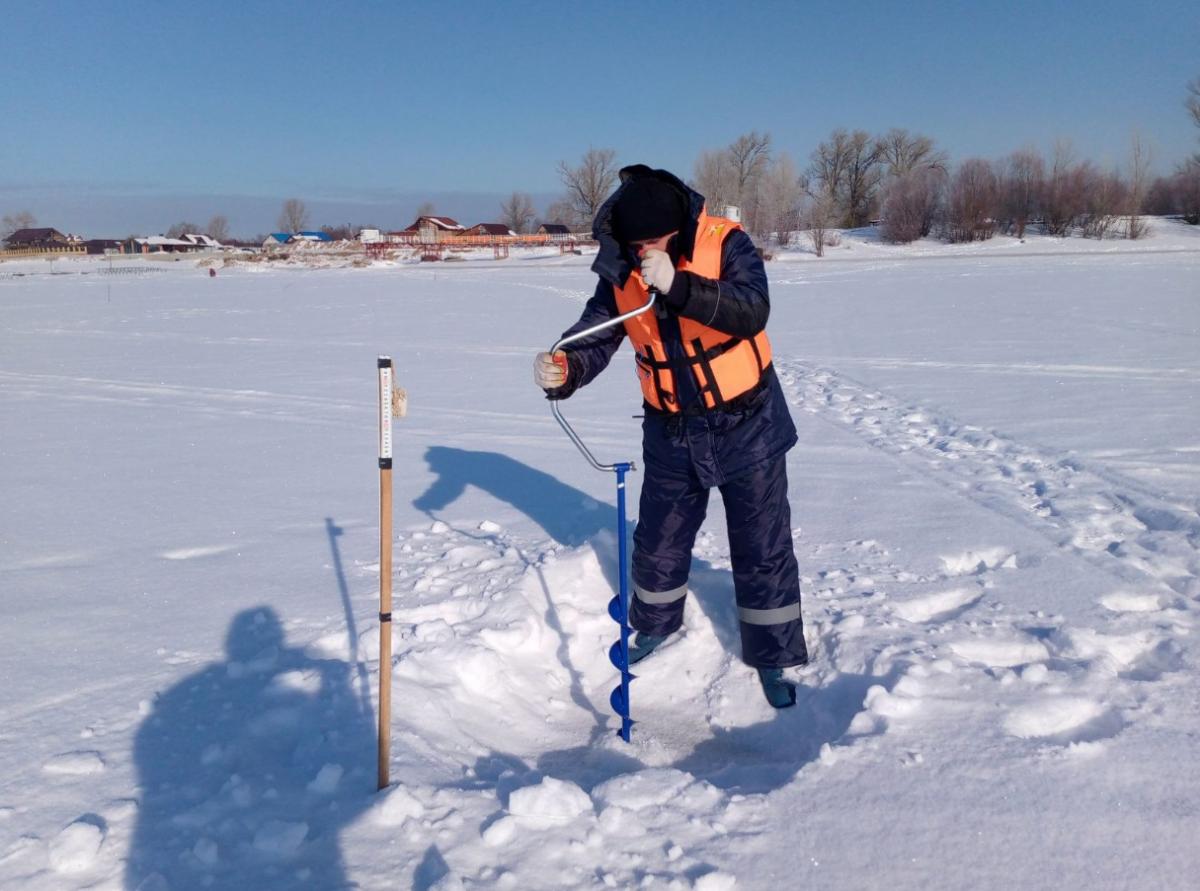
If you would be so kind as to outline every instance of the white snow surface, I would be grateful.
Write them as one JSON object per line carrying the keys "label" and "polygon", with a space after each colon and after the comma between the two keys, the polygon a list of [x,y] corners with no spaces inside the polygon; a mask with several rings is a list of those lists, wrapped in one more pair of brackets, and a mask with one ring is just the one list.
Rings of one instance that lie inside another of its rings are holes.
{"label": "white snow surface", "polygon": [[[773,712],[740,659],[723,511],[716,497],[696,547],[684,631],[639,666],[632,687],[633,743],[620,741],[608,699],[617,677],[606,652],[617,631],[606,610],[618,577],[614,478],[589,468],[560,430],[531,380],[531,359],[574,320],[594,286],[589,257],[531,251],[443,264],[392,261],[345,269],[235,264],[212,277],[194,261],[120,260],[156,274],[107,274],[112,262],[87,258],[0,263],[0,593],[5,631],[0,674],[0,888],[29,889],[578,889],[1182,887],[1200,871],[1200,704],[1196,623],[1200,602],[1200,244],[1195,229],[1160,220],[1146,243],[996,239],[984,245],[891,247],[851,232],[821,261],[797,246],[769,263],[775,361],[800,432],[787,466],[812,665],[789,673],[800,685],[796,708]],[[375,792],[379,585],[376,355],[391,354],[410,409],[395,425],[391,788]],[[601,461],[639,459],[639,399],[627,346],[602,378],[563,408]],[[640,473],[629,475],[630,516],[636,518]]]}

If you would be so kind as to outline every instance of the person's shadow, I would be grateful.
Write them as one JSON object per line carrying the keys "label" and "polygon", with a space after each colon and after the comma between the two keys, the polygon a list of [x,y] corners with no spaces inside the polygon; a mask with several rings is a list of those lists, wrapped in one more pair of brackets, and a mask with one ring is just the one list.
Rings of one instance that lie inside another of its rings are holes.
{"label": "person's shadow", "polygon": [[[871,684],[894,685],[895,679],[843,673],[822,687],[798,689],[797,707],[777,712],[758,724],[727,730],[718,729],[674,766],[724,789],[752,793],[776,790],[819,755],[822,745],[843,739]],[[473,486],[522,511],[561,544],[577,547],[589,543],[596,551],[609,589],[598,593],[605,601],[618,589],[615,506],[600,504],[586,494],[551,475],[501,454],[437,446],[427,449],[426,460],[437,477],[429,489],[412,502],[433,517]],[[493,751],[476,766],[476,781],[497,788],[503,798],[510,788],[536,783],[546,774],[571,780],[588,789],[601,782],[645,767],[633,756],[595,743],[614,726],[611,713],[598,711],[584,693],[581,674],[570,662],[567,634],[560,621],[554,595],[543,578],[546,625],[560,637],[559,658],[572,677],[572,701],[594,714],[596,723],[589,745],[564,751],[544,752],[529,766],[516,755]],[[690,609],[701,608],[724,650],[740,654],[740,634],[731,572],[694,557],[689,581]],[[654,683],[653,665],[640,666],[638,684]],[[633,717],[638,717],[636,685],[633,689]]]}
{"label": "person's shadow", "polygon": [[133,752],[141,790],[138,821],[126,870],[126,888],[150,891],[213,888],[279,889],[347,887],[337,834],[369,805],[374,779],[362,766],[374,764],[374,720],[352,688],[352,666],[339,660],[312,658],[299,649],[287,647],[278,617],[271,608],[261,607],[240,612],[231,622],[226,639],[226,659],[189,676],[158,697],[136,735]]}

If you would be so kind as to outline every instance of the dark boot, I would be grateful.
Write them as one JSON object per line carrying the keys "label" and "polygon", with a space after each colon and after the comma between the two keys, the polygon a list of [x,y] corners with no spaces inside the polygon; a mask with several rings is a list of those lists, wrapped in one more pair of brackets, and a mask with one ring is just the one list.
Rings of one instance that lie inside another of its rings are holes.
{"label": "dark boot", "polygon": [[666,636],[656,636],[638,632],[633,641],[630,642],[628,650],[629,656],[629,664],[633,665],[646,658],[661,644],[666,640]]}
{"label": "dark boot", "polygon": [[780,709],[794,706],[796,701],[795,685],[783,679],[783,669],[770,669],[758,668],[757,672],[764,694],[768,702],[773,708]]}

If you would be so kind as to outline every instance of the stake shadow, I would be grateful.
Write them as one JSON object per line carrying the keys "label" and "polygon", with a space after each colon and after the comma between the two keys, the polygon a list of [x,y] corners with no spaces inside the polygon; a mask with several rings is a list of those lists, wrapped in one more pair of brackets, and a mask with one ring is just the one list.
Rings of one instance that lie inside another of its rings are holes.
{"label": "stake shadow", "polygon": [[350,662],[355,668],[357,675],[356,683],[362,710],[369,720],[374,721],[373,706],[371,698],[369,676],[365,663],[360,660],[358,654],[358,630],[337,539],[345,531],[336,525],[332,518],[326,517],[325,524],[338,585],[340,597],[346,619],[348,637],[350,648]]}
{"label": "stake shadow", "polygon": [[255,888],[264,891],[302,887],[341,889],[347,885],[337,834],[369,805],[375,778],[356,765],[373,763],[374,725],[351,686],[351,665],[339,660],[312,658],[299,648],[288,647],[277,615],[268,606],[242,611],[231,621],[226,640],[226,658],[193,673],[160,695],[135,736],[134,753],[141,803],[125,876],[127,889]]}

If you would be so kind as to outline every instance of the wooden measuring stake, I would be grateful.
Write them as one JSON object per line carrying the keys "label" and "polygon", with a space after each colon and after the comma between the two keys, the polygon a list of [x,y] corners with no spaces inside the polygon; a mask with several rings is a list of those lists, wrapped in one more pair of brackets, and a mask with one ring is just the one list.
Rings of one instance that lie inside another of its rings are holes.
{"label": "wooden measuring stake", "polygon": [[378,749],[378,788],[382,790],[389,785],[390,746],[391,674],[392,546],[392,442],[393,374],[391,357],[378,357],[379,388],[379,460],[380,482],[380,655]]}

